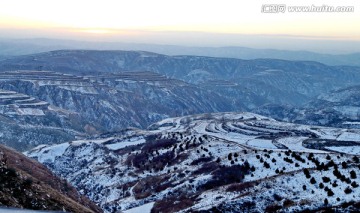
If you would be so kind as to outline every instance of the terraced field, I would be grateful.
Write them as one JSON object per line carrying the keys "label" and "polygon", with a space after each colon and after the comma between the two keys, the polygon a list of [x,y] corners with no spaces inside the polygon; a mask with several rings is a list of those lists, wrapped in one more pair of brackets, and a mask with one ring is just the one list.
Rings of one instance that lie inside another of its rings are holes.
{"label": "terraced field", "polygon": [[115,133],[108,133],[92,139],[75,141],[54,146],[40,146],[26,153],[46,165],[57,174],[65,178],[99,205],[107,212],[137,208],[167,212],[199,212],[203,211],[258,212],[281,210],[287,212],[311,210],[346,209],[350,211],[358,208],[360,196],[359,177],[360,131],[300,125],[279,122],[269,118],[250,113],[215,113],[165,119],[150,126],[147,130],[131,129]]}
{"label": "terraced field", "polygon": [[18,93],[13,91],[1,90],[0,91],[0,109],[2,113],[2,114],[11,115],[45,115],[43,111],[44,110],[48,110],[49,104],[49,103],[42,101],[36,99],[27,95]]}

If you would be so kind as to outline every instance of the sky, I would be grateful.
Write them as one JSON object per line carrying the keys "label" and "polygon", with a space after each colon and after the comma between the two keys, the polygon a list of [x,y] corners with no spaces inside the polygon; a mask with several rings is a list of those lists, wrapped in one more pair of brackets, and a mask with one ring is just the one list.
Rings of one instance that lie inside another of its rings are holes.
{"label": "sky", "polygon": [[[300,2],[295,0],[260,0],[250,1],[230,0],[75,0],[0,0],[0,38],[55,38],[80,40],[166,44],[195,46],[243,46],[259,48],[310,50],[321,52],[360,52],[360,1],[354,0],[335,1],[331,0],[304,0]],[[354,12],[289,12],[288,8],[294,6],[313,6],[318,7],[326,5],[335,7],[342,6],[350,6],[354,8]],[[262,12],[262,10],[269,12],[269,5],[280,5],[286,6],[285,12],[271,13]]]}

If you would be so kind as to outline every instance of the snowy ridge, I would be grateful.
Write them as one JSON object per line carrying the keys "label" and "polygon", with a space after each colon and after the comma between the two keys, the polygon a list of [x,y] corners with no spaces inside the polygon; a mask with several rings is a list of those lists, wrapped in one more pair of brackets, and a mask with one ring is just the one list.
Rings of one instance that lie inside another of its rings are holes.
{"label": "snowy ridge", "polygon": [[301,125],[279,122],[269,118],[251,113],[215,113],[165,119],[152,125],[146,130],[132,129],[117,133],[101,135],[92,139],[78,141],[52,146],[40,146],[25,154],[36,159],[70,182],[81,192],[100,205],[107,212],[141,210],[160,212],[195,212],[203,210],[239,212],[274,211],[281,208],[285,212],[301,211],[306,209],[317,210],[324,208],[334,209],[339,208],[356,209],[356,203],[360,198],[359,166],[360,130],[352,130]]}

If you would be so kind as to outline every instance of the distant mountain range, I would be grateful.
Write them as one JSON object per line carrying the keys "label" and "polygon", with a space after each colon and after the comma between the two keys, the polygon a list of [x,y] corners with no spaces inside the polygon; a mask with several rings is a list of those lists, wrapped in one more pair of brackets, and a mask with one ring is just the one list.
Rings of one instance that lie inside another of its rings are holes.
{"label": "distant mountain range", "polygon": [[[359,211],[360,190],[358,178],[360,147],[360,115],[359,103],[360,97],[360,67],[350,66],[331,66],[312,61],[293,61],[274,59],[243,59],[187,55],[173,56],[141,51],[58,50],[28,55],[6,57],[0,60],[0,142],[21,151],[45,165],[55,173],[73,184],[80,193],[87,196],[107,213],[120,211],[135,212],[273,212],[281,209],[285,212],[304,211]],[[43,209],[58,209],[62,204],[63,195],[56,195],[60,203],[43,203],[45,194],[36,194],[38,187],[43,187],[41,174],[50,174],[37,164],[15,152],[0,146],[0,156],[11,156],[12,164],[2,158],[0,162],[0,177],[8,182],[0,181],[0,206],[7,202],[16,207],[34,208],[34,202],[27,206],[29,200],[42,199]],[[65,210],[74,212],[99,211],[91,202],[80,203],[78,194],[66,194],[67,183],[55,178],[49,178],[62,186],[54,188],[81,205],[63,206]],[[15,172],[10,173],[15,179],[8,178],[9,168],[15,168]],[[23,190],[23,194],[11,194],[19,188]],[[252,111],[260,114],[240,112]],[[87,209],[77,211],[71,208]]]}
{"label": "distant mountain range", "polygon": [[318,53],[307,51],[295,51],[272,49],[257,49],[245,47],[192,47],[186,46],[166,45],[146,44],[111,42],[89,42],[69,40],[46,39],[42,39],[37,39],[0,40],[0,56],[13,56],[37,53],[63,49],[85,49],[89,50],[93,49],[102,50],[128,50],[147,51],[170,55],[191,55],[217,57],[247,59],[257,59],[261,58],[290,60],[303,61],[315,61],[330,65],[339,65],[360,66],[360,53],[344,54],[330,54]]}
{"label": "distant mountain range", "polygon": [[[99,51],[77,50],[64,50],[17,57],[0,61],[0,70],[35,70],[40,69],[68,73],[76,75],[84,75],[104,73],[119,73],[127,71],[151,71],[164,75],[169,78],[181,80],[206,88],[211,88],[224,91],[226,96],[240,103],[239,97],[248,110],[257,106],[252,103],[247,103],[247,99],[254,99],[260,103],[302,104],[321,94],[332,90],[355,85],[360,81],[360,68],[345,66],[328,66],[315,62],[297,61],[290,61],[270,59],[243,60],[239,59],[192,56],[169,56],[147,52],[131,51]],[[238,93],[242,93],[241,97]]]}
{"label": "distant mountain range", "polygon": [[[56,51],[14,57],[0,61],[0,108],[1,112],[0,125],[7,131],[1,135],[4,143],[21,150],[27,149],[41,143],[52,143],[86,137],[90,135],[119,130],[129,127],[144,128],[152,123],[168,117],[188,115],[200,113],[234,111],[252,111],[282,120],[313,125],[326,125],[342,127],[341,123],[359,121],[357,112],[349,117],[340,115],[344,110],[337,105],[353,106],[350,110],[355,111],[353,100],[358,100],[355,96],[345,100],[339,100],[336,105],[321,104],[322,97],[331,96],[331,91],[345,91],[347,87],[356,88],[360,81],[360,67],[340,66],[328,66],[317,62],[264,59],[245,60],[230,58],[220,58],[197,56],[171,56],[141,51],[60,50]],[[335,97],[346,97],[342,94]]]}

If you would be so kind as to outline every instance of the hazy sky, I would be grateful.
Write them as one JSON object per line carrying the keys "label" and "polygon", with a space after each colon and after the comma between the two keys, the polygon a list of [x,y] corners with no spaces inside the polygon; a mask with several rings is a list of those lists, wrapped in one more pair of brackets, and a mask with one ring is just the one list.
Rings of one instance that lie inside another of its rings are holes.
{"label": "hazy sky", "polygon": [[[300,1],[290,0],[257,0],[251,1],[229,0],[95,0],[0,0],[0,37],[7,38],[33,38],[37,37],[60,38],[80,40],[92,40],[133,42],[203,46],[244,46],[262,48],[293,49],[305,49],[319,51],[360,52],[360,1],[354,0],[335,1],[331,0],[304,0]],[[262,6],[269,4],[286,4],[287,9],[292,6],[354,6],[354,12],[298,12],[262,13]]]}

